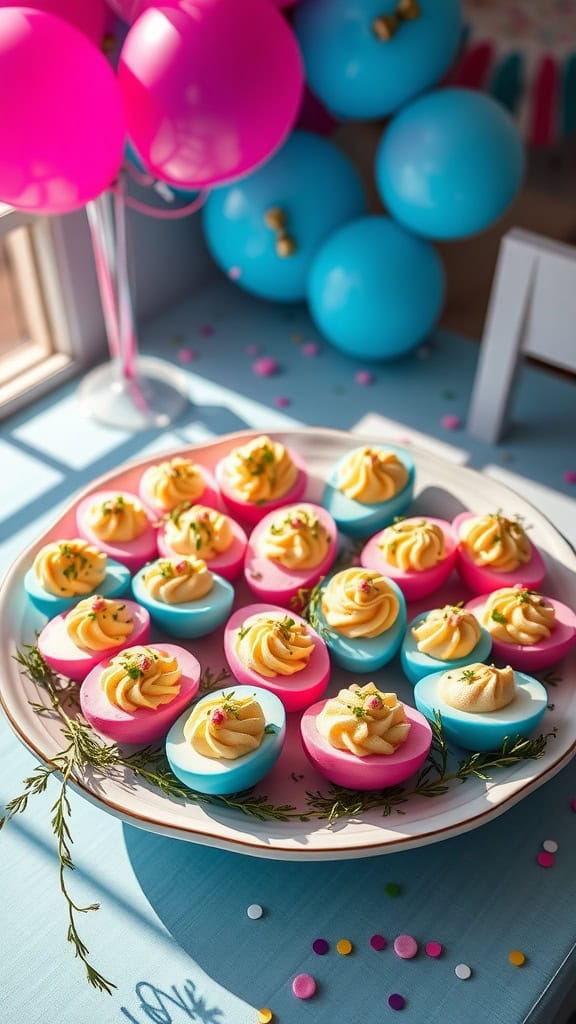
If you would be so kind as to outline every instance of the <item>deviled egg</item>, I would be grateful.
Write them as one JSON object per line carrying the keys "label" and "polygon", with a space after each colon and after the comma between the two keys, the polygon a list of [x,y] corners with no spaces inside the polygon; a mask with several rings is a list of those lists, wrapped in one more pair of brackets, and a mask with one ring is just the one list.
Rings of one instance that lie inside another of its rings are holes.
{"label": "deviled egg", "polygon": [[202,505],[194,505],[188,508],[180,506],[168,515],[158,531],[158,548],[161,555],[165,558],[195,557],[204,560],[211,571],[230,581],[235,580],[241,572],[247,543],[245,530],[231,517],[215,509]]}
{"label": "deviled egg", "polygon": [[292,606],[300,591],[313,589],[316,584],[330,569],[335,559],[337,546],[337,528],[330,514],[320,506],[310,503],[300,503],[283,507],[266,515],[254,529],[248,541],[244,564],[244,573],[247,584],[256,596],[263,600],[285,606]]}
{"label": "deviled egg", "polygon": [[150,744],[162,739],[182,712],[192,701],[198,692],[201,674],[200,664],[192,654],[178,645],[162,644],[132,646],[100,663],[88,675],[80,689],[80,702],[84,717],[99,734],[123,744]]}
{"label": "deviled egg", "polygon": [[270,772],[281,753],[286,733],[286,718],[283,703],[273,694],[258,687],[236,686],[215,691],[205,696],[179,718],[170,730],[166,739],[166,755],[173,773],[190,789],[207,794],[222,795],[238,792],[252,787]]}
{"label": "deviled egg", "polygon": [[299,710],[309,705],[323,694],[329,681],[330,661],[325,643],[307,621],[294,613],[287,613],[286,609],[270,604],[252,604],[234,612],[226,625],[224,635],[224,648],[227,661],[233,675],[239,682],[249,686],[261,687],[277,695],[288,712]]}
{"label": "deviled egg", "polygon": [[133,601],[111,599],[96,595],[82,600],[66,612],[57,615],[46,624],[38,636],[38,649],[47,663],[57,672],[79,683],[99,662],[126,647],[148,642],[151,621],[148,611]]}
{"label": "deviled egg", "polygon": [[139,487],[139,494],[144,504],[159,517],[186,502],[189,506],[195,504],[218,508],[220,500],[217,485],[209,471],[189,458],[178,455],[148,467],[141,476]]}
{"label": "deviled egg", "polygon": [[379,789],[397,785],[418,771],[428,756],[432,740],[432,731],[425,717],[418,711],[400,702],[395,693],[381,692],[372,681],[364,686],[353,684],[339,692],[336,697],[318,702],[304,712],[301,721],[301,740],[308,758],[321,774],[335,784],[352,789],[363,790]]}
{"label": "deviled egg", "polygon": [[124,491],[101,491],[90,495],[79,502],[76,511],[77,526],[81,536],[100,549],[112,558],[126,566],[131,572],[135,572],[146,562],[154,558],[157,554],[156,533],[153,523],[137,496]]}
{"label": "deviled egg", "polygon": [[488,660],[492,647],[491,636],[470,611],[460,605],[446,605],[420,614],[411,621],[402,642],[401,653],[402,667],[409,680],[414,684],[427,675],[445,668],[455,669],[466,666],[472,661],[480,662]]}
{"label": "deviled egg", "polygon": [[314,619],[334,661],[349,671],[358,673],[371,672],[380,668],[392,659],[400,646],[406,626],[406,603],[401,590],[395,583],[378,572],[360,567],[353,567],[337,572],[322,585],[313,609]]}
{"label": "deviled egg", "polygon": [[364,445],[341,457],[329,473],[321,502],[332,516],[341,531],[355,537],[367,537],[393,522],[395,518],[405,513],[413,497],[415,472],[413,460],[405,450],[391,446]]}
{"label": "deviled egg", "polygon": [[215,475],[224,503],[233,515],[251,524],[258,522],[268,513],[282,506],[300,501],[304,494],[307,482],[307,474],[304,464],[297,454],[279,441],[275,441],[263,434],[232,450],[216,466]]}
{"label": "deviled egg", "polygon": [[499,749],[506,738],[527,737],[536,729],[545,713],[548,701],[547,692],[538,680],[513,670],[511,666],[500,668],[490,664],[472,663],[465,667],[431,674],[420,680],[414,690],[416,706],[427,717],[433,720],[437,711],[441,714],[443,729],[447,739],[467,749],[478,751],[491,751]]}
{"label": "deviled egg", "polygon": [[456,545],[450,524],[444,520],[431,517],[412,517],[402,519],[373,536],[364,547],[360,556],[361,564],[365,567],[382,573],[397,583],[408,601],[423,598],[437,590],[446,582],[454,567],[456,558]]}
{"label": "deviled egg", "polygon": [[159,559],[140,570],[132,580],[132,589],[136,600],[148,610],[153,621],[169,635],[189,639],[204,636],[212,632],[229,617],[234,599],[234,589],[228,581],[209,570],[205,561],[192,557],[182,558]]}
{"label": "deviled egg", "polygon": [[530,672],[538,671],[555,663],[568,654],[576,642],[576,616],[573,611],[560,601],[518,584],[513,587],[502,588],[471,600],[466,606],[491,636],[494,655],[514,668]]}
{"label": "deviled egg", "polygon": [[27,594],[36,608],[49,617],[64,612],[84,597],[97,593],[104,597],[118,597],[128,592],[130,585],[130,572],[124,565],[111,559],[95,545],[81,538],[53,541],[43,546],[37,554],[31,567],[25,575],[24,584]]}
{"label": "deviled egg", "polygon": [[531,589],[538,589],[543,581],[546,570],[544,561],[536,546],[532,544],[520,519],[508,517],[499,512],[479,515],[464,511],[453,520],[453,528],[458,543],[457,556],[457,567],[463,582],[473,593],[480,594],[518,584]]}

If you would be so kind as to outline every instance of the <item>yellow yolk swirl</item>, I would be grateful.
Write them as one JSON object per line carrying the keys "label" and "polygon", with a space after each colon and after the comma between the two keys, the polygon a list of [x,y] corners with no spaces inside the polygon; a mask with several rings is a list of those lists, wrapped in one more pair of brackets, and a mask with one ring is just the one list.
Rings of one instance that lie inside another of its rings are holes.
{"label": "yellow yolk swirl", "polygon": [[140,502],[132,496],[120,494],[112,498],[95,504],[90,507],[87,516],[87,524],[91,531],[101,540],[107,542],[129,542],[140,536],[145,530],[148,524],[146,514]]}
{"label": "yellow yolk swirl", "polygon": [[44,589],[51,594],[63,597],[72,597],[89,593],[97,589],[105,578],[107,565],[107,555],[88,542],[81,539],[75,539],[56,542],[45,545],[37,554],[33,564],[34,573]]}
{"label": "yellow yolk swirl", "polygon": [[173,605],[197,601],[209,593],[213,586],[213,575],[207,568],[205,561],[199,559],[189,558],[180,560],[168,559],[161,559],[152,564],[145,572],[143,578],[143,583],[151,597],[162,603]]}
{"label": "yellow yolk swirl", "polygon": [[502,572],[512,572],[520,566],[529,562],[531,557],[531,549],[529,540],[521,524],[515,520],[507,518],[499,514],[491,514],[467,520],[461,527],[461,540],[466,553],[476,565]]}
{"label": "yellow yolk swirl", "polygon": [[264,736],[266,724],[263,712],[259,703],[252,697],[237,699],[233,693],[218,697],[204,703],[193,710],[184,727],[184,736],[196,752],[210,758],[220,758],[228,760],[234,760],[256,750],[261,744]]}
{"label": "yellow yolk swirl", "polygon": [[116,647],[132,634],[135,626],[130,612],[124,603],[96,595],[81,601],[65,616],[66,632],[77,647],[90,651],[101,651]]}
{"label": "yellow yolk swirl", "polygon": [[433,610],[415,627],[411,631],[416,643],[418,651],[440,660],[447,661],[464,658],[472,652],[481,638],[481,628],[474,615],[460,608],[447,605],[441,608]]}
{"label": "yellow yolk swirl", "polygon": [[308,569],[316,567],[326,555],[330,541],[327,531],[317,516],[306,509],[295,506],[288,509],[283,509],[281,514],[268,528],[259,540],[259,555],[274,561],[291,570]]}
{"label": "yellow yolk swirl", "polygon": [[404,707],[395,694],[380,692],[372,682],[362,687],[356,684],[340,691],[336,697],[328,700],[316,720],[317,730],[331,746],[351,753],[359,757],[393,754],[407,739],[411,726],[406,717]]}
{"label": "yellow yolk swirl", "polygon": [[500,670],[494,666],[476,663],[463,668],[444,673],[439,681],[438,690],[441,699],[455,709],[471,713],[490,713],[505,707],[513,701],[515,696],[515,682],[513,669],[509,666]]}
{"label": "yellow yolk swirl", "polygon": [[380,635],[393,625],[399,614],[399,601],[385,577],[376,572],[358,568],[351,568],[337,573],[330,581],[322,595],[321,602],[322,612],[328,625],[340,634],[349,638],[372,638]]}
{"label": "yellow yolk swirl", "polygon": [[520,587],[498,589],[492,593],[487,599],[482,616],[482,622],[493,637],[502,642],[530,646],[538,643],[550,636],[555,627],[556,619],[554,607],[550,605],[536,592]]}
{"label": "yellow yolk swirl", "polygon": [[178,511],[166,521],[165,538],[170,547],[180,554],[191,555],[207,560],[227,551],[233,541],[233,533],[230,519],[225,515],[213,509],[200,505],[195,505],[184,511]]}
{"label": "yellow yolk swirl", "polygon": [[445,545],[443,532],[438,525],[424,519],[412,521],[401,521],[385,529],[381,536],[379,544],[384,560],[391,565],[404,571],[424,571],[435,566],[446,557]]}
{"label": "yellow yolk swirl", "polygon": [[158,505],[168,511],[185,502],[195,503],[199,499],[205,489],[204,478],[200,469],[192,460],[181,457],[175,457],[170,460],[164,461],[150,468],[146,474],[146,485],[151,496]]}
{"label": "yellow yolk swirl", "polygon": [[267,678],[272,678],[278,675],[290,676],[306,668],[315,647],[314,641],[307,631],[305,625],[295,621],[287,615],[283,618],[272,618],[263,613],[249,617],[237,632],[235,644],[236,654],[244,666]]}
{"label": "yellow yolk swirl", "polygon": [[279,442],[273,441],[266,436],[260,436],[247,444],[231,452],[225,462],[225,473],[231,490],[247,503],[256,504],[276,500],[288,492],[297,479],[298,470],[285,446]]}
{"label": "yellow yolk swirl", "polygon": [[366,504],[376,504],[391,499],[406,486],[409,476],[406,466],[400,461],[395,453],[368,447],[364,447],[353,452],[341,463],[338,474],[338,489],[348,498]]}
{"label": "yellow yolk swirl", "polygon": [[128,712],[143,708],[153,710],[172,701],[180,691],[181,671],[177,659],[161,649],[156,647],[136,646],[125,650],[111,659],[110,665],[102,671],[100,683],[108,701],[116,707]]}

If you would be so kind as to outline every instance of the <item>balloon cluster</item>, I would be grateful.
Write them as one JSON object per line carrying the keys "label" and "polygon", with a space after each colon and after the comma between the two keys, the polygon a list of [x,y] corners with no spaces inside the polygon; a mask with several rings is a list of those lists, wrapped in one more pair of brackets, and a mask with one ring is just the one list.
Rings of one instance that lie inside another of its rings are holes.
{"label": "balloon cluster", "polygon": [[[206,237],[216,261],[242,288],[278,302],[308,299],[312,315],[325,336],[342,350],[367,359],[391,359],[416,346],[434,326],[443,302],[444,276],[433,240],[462,237],[484,229],[503,212],[518,190],[523,171],[523,148],[507,113],[488,97],[462,89],[437,88],[457,53],[463,31],[459,0],[82,0],[31,0],[25,8],[0,0],[0,105],[4,138],[0,150],[0,201],[29,212],[57,214],[80,208],[113,185],[125,160],[176,192],[210,191],[202,213]],[[325,113],[323,125],[344,119],[387,119],[374,168],[379,192],[390,216],[367,216],[362,183],[352,163],[327,139],[306,131],[293,131],[307,83],[309,98]],[[102,50],[109,10],[129,25],[114,66]]]}

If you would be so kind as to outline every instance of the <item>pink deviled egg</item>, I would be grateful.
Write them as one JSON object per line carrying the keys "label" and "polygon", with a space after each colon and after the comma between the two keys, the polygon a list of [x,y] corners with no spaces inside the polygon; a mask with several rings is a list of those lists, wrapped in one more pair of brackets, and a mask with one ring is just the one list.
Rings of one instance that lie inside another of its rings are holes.
{"label": "pink deviled egg", "polygon": [[201,670],[198,660],[184,648],[170,644],[159,644],[133,646],[98,664],[86,678],[80,692],[81,707],[84,717],[98,733],[120,744],[149,744],[162,740],[172,725],[193,700],[199,690]]}
{"label": "pink deviled egg", "polygon": [[500,512],[478,515],[466,511],[454,518],[453,527],[458,545],[457,567],[463,582],[474,593],[481,594],[518,584],[533,589],[538,589],[543,581],[546,570],[543,559],[536,547],[530,541],[520,519],[507,517]]}
{"label": "pink deviled egg", "polygon": [[139,486],[139,494],[144,504],[157,515],[162,515],[185,503],[189,506],[196,504],[218,508],[220,500],[217,485],[211,474],[206,468],[183,456],[173,457],[148,467],[142,475]]}
{"label": "pink deviled egg", "polygon": [[233,676],[242,684],[261,687],[279,696],[287,712],[300,710],[322,697],[329,680],[330,663],[326,644],[305,619],[281,607],[270,604],[252,604],[233,613],[225,627],[224,642],[225,655]]}
{"label": "pink deviled egg", "polygon": [[131,572],[135,572],[147,562],[155,558],[157,553],[156,532],[151,518],[136,495],[123,491],[101,491],[90,495],[79,502],[76,511],[77,525],[80,535],[103,551],[111,558],[126,566]]}
{"label": "pink deviled egg", "polygon": [[233,515],[251,524],[257,523],[268,513],[282,506],[298,502],[303,497],[307,483],[307,473],[303,463],[297,454],[280,442],[262,435],[232,450],[216,465],[216,478],[224,502]]}
{"label": "pink deviled egg", "polygon": [[211,571],[230,581],[236,579],[241,572],[247,543],[247,538],[244,529],[228,515],[210,507],[202,505],[194,505],[189,508],[178,507],[166,517],[158,532],[158,549],[163,557],[176,559],[191,556],[202,559]]}
{"label": "pink deviled egg", "polygon": [[38,638],[38,648],[46,662],[57,672],[80,683],[97,664],[126,647],[147,642],[149,637],[150,619],[148,611],[133,601],[108,599],[100,595],[95,595],[81,601],[69,610],[51,619],[41,631]]}
{"label": "pink deviled egg", "polygon": [[571,609],[559,601],[517,584],[513,587],[502,588],[474,599],[466,605],[466,609],[474,614],[481,625],[491,635],[493,656],[516,669],[530,673],[549,667],[567,655],[576,643],[576,616]]}
{"label": "pink deviled egg", "polygon": [[414,516],[402,519],[373,536],[364,547],[360,556],[361,564],[366,568],[383,573],[397,584],[408,601],[424,598],[444,585],[454,568],[456,557],[456,542],[449,522],[438,518]]}
{"label": "pink deviled egg", "polygon": [[330,514],[323,507],[309,503],[300,503],[287,506],[266,515],[254,529],[249,539],[244,564],[244,574],[248,585],[255,595],[263,600],[286,606],[303,590],[310,590],[330,569],[335,559],[337,546],[337,528]]}
{"label": "pink deviled egg", "polygon": [[356,790],[379,789],[397,785],[417,772],[428,756],[433,738],[430,724],[421,713],[399,701],[395,693],[383,693],[371,682],[364,686],[353,684],[339,692],[336,697],[318,702],[305,711],[301,720],[301,738],[304,749],[310,761],[324,777],[337,785]]}

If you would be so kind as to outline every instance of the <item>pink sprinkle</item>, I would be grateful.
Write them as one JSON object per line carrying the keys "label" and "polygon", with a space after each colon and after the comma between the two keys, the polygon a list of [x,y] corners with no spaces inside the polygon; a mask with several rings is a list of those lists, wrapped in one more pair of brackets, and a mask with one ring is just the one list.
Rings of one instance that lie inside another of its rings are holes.
{"label": "pink sprinkle", "polygon": [[318,355],[320,351],[320,347],[316,341],[306,342],[303,346],[302,344],[301,350],[302,354],[308,357],[313,357]]}
{"label": "pink sprinkle", "polygon": [[418,943],[412,936],[405,934],[396,937],[394,941],[394,951],[399,958],[406,959],[411,959],[415,957],[418,951]]}
{"label": "pink sprinkle", "polygon": [[195,351],[187,347],[183,347],[178,350],[177,356],[180,362],[185,363],[190,363],[195,359],[197,355]]}
{"label": "pink sprinkle", "polygon": [[200,337],[210,337],[214,335],[215,331],[213,326],[209,324],[205,324],[200,327],[199,331]]}
{"label": "pink sprinkle", "polygon": [[237,266],[234,266],[228,269],[228,277],[232,280],[239,280],[242,273],[241,268]]}
{"label": "pink sprinkle", "polygon": [[279,368],[277,361],[271,357],[263,357],[256,360],[253,365],[253,371],[256,376],[268,377],[274,375],[278,372]]}
{"label": "pink sprinkle", "polygon": [[374,383],[374,375],[370,371],[364,370],[360,370],[362,371],[357,371],[354,378],[357,383],[363,386],[368,386]]}
{"label": "pink sprinkle", "polygon": [[186,571],[188,564],[184,559],[176,564],[175,568],[178,573],[182,573]]}
{"label": "pink sprinkle", "polygon": [[431,941],[426,944],[425,949],[426,953],[429,957],[436,958],[440,957],[444,951],[441,943],[435,941]]}
{"label": "pink sprinkle", "polygon": [[248,355],[258,355],[260,352],[260,347],[256,344],[250,344],[246,346],[245,351]]}
{"label": "pink sprinkle", "polygon": [[146,657],[142,657],[140,661],[140,667],[143,672],[146,672],[151,666],[152,662],[150,658]]}
{"label": "pink sprinkle", "polygon": [[290,524],[292,529],[293,529],[297,530],[302,528],[305,524],[299,519],[293,519]]}
{"label": "pink sprinkle", "polygon": [[311,975],[304,973],[298,975],[293,979],[292,986],[292,991],[297,998],[305,1000],[310,998],[316,993],[316,981]]}
{"label": "pink sprinkle", "polygon": [[105,598],[98,597],[93,600],[92,605],[92,610],[96,612],[105,610],[106,606]]}
{"label": "pink sprinkle", "polygon": [[380,951],[386,948],[387,944],[387,941],[385,937],[379,934],[374,934],[370,939],[370,944],[373,949],[377,951]]}
{"label": "pink sprinkle", "polygon": [[276,397],[274,401],[275,405],[279,408],[286,408],[291,404],[291,400],[286,396],[281,395]]}
{"label": "pink sprinkle", "polygon": [[451,430],[458,430],[461,426],[461,419],[457,416],[453,414],[448,414],[443,416],[441,420],[441,424],[444,429]]}
{"label": "pink sprinkle", "polygon": [[382,705],[382,700],[376,695],[372,695],[374,696],[369,697],[366,703],[366,707],[370,710],[378,710]]}
{"label": "pink sprinkle", "polygon": [[554,865],[555,859],[553,854],[545,851],[543,851],[538,854],[537,859],[538,864],[542,867],[546,868],[550,868]]}
{"label": "pink sprinkle", "polygon": [[563,475],[564,482],[571,484],[576,484],[576,470],[566,470]]}
{"label": "pink sprinkle", "polygon": [[211,722],[216,726],[221,726],[225,722],[227,717],[225,712],[221,709],[217,708],[211,713]]}

